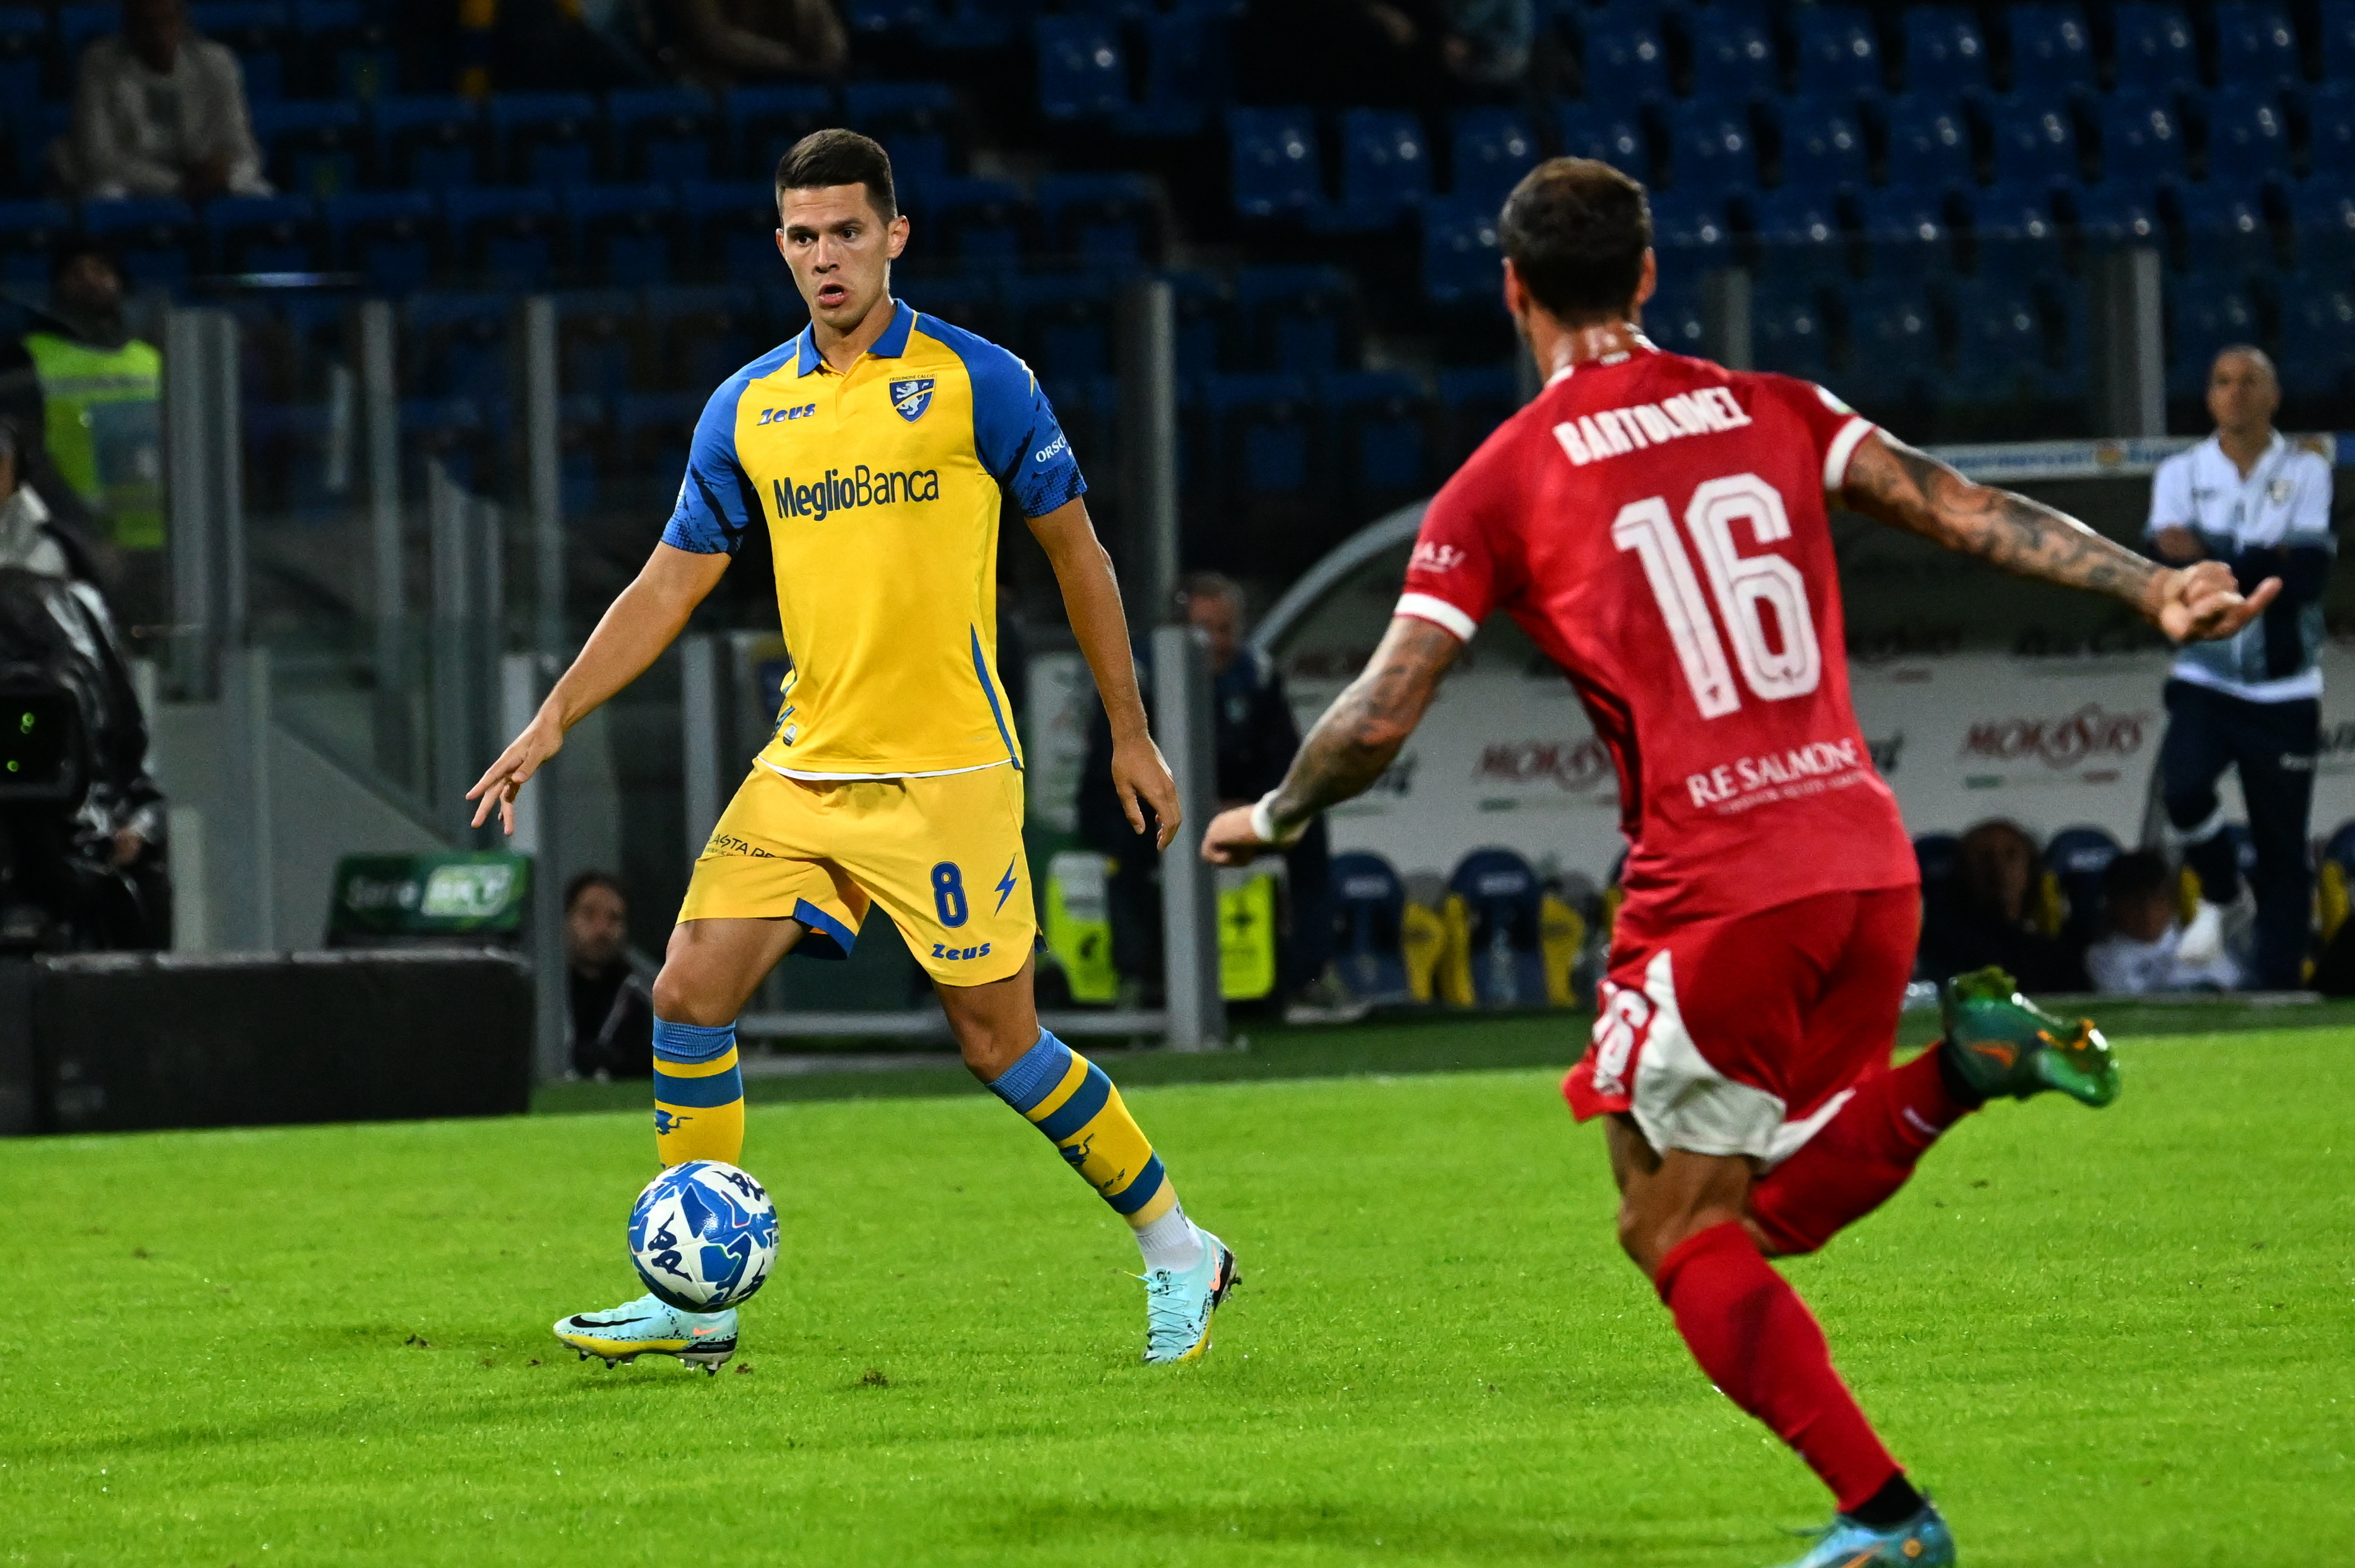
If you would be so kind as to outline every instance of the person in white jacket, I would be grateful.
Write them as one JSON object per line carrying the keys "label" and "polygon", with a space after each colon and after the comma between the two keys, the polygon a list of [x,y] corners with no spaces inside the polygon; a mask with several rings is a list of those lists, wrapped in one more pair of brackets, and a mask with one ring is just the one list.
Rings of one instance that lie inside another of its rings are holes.
{"label": "person in white jacket", "polygon": [[272,195],[251,127],[240,62],[229,48],[192,33],[184,0],[123,0],[122,30],[90,43],[80,63],[70,133],[52,152],[63,181],[86,201],[179,196],[197,202],[222,195]]}

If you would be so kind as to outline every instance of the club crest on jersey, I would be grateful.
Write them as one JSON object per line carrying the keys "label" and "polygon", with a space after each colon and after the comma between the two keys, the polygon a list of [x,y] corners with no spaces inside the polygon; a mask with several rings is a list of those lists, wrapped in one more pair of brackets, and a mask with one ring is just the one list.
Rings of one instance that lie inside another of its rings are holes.
{"label": "club crest on jersey", "polygon": [[892,381],[888,389],[894,408],[903,419],[913,422],[925,413],[932,400],[935,386],[934,377]]}

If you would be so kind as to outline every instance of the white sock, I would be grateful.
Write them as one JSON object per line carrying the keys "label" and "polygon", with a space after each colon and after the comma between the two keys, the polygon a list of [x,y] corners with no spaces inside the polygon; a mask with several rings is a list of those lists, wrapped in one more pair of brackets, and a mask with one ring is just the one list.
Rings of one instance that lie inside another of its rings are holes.
{"label": "white sock", "polygon": [[1199,1266],[1204,1247],[1199,1234],[1180,1205],[1173,1205],[1166,1214],[1134,1232],[1147,1271],[1163,1270],[1183,1272]]}

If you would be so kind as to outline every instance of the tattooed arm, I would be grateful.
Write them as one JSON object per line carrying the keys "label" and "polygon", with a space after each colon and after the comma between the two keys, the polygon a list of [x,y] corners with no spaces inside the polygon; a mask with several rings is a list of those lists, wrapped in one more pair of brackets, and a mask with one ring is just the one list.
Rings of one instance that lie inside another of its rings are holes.
{"label": "tattooed arm", "polygon": [[2011,573],[2105,595],[2131,605],[2176,642],[2229,637],[2261,612],[2281,588],[2278,579],[2267,579],[2244,598],[2237,590],[2228,567],[2208,560],[2179,568],[2162,566],[2114,543],[2072,517],[2013,493],[1971,482],[1948,465],[1877,431],[1859,444],[1848,468],[1840,497],[1850,509]]}
{"label": "tattooed arm", "polygon": [[1204,835],[1202,853],[1216,864],[1244,865],[1263,850],[1285,846],[1322,810],[1363,792],[1388,768],[1420,721],[1462,645],[1454,634],[1425,620],[1397,616],[1364,671],[1333,703],[1307,735],[1279,787],[1256,806],[1231,808],[1216,817]]}

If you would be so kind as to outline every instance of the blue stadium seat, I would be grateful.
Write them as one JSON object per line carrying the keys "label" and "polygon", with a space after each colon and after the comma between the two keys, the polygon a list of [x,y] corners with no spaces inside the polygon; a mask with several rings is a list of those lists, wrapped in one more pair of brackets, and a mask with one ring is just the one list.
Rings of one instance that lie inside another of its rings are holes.
{"label": "blue stadium seat", "polygon": [[1326,376],[1321,387],[1330,416],[1338,482],[1362,515],[1373,515],[1427,493],[1433,410],[1429,397],[1416,377],[1395,372],[1354,372]]}
{"label": "blue stadium seat", "polygon": [[714,172],[713,143],[720,122],[717,106],[707,93],[688,89],[642,89],[613,91],[604,100],[609,166],[624,180],[673,184],[710,178]]}
{"label": "blue stadium seat", "polygon": [[2181,287],[2164,291],[2168,331],[2167,379],[2169,397],[2180,400],[2195,399],[2203,395],[2215,355],[2229,344],[2259,340],[2259,321],[2253,299],[2236,278],[2190,274]]}
{"label": "blue stadium seat", "polygon": [[386,7],[364,6],[357,0],[294,0],[292,10],[302,86],[305,90],[368,104],[397,91],[400,53]]}
{"label": "blue stadium seat", "polygon": [[2318,8],[2323,83],[2342,84],[2355,79],[2355,0],[2322,0]]}
{"label": "blue stadium seat", "polygon": [[1893,187],[1934,192],[1968,185],[1975,179],[1969,123],[1958,106],[1943,99],[1910,94],[1891,101],[1887,110],[1887,183]]}
{"label": "blue stadium seat", "polygon": [[638,471],[662,476],[656,482],[667,482],[668,476],[685,473],[692,434],[709,394],[702,392],[627,393],[613,400],[613,416],[617,445],[625,464]]}
{"label": "blue stadium seat", "polygon": [[2005,11],[2010,39],[2011,90],[2048,98],[2093,90],[2096,84],[2096,67],[2090,29],[2082,8],[2074,3],[2039,3],[2009,5]]}
{"label": "blue stadium seat", "polygon": [[1341,199],[1320,217],[1321,226],[1343,232],[1373,230],[1390,227],[1430,196],[1433,182],[1431,151],[1419,117],[1412,112],[1355,108],[1340,115]]}
{"label": "blue stadium seat", "polygon": [[[1991,240],[2008,248],[2026,242],[2039,247],[2057,237],[2061,228],[2054,216],[2054,186],[1995,185],[1976,192],[1964,192],[1957,198],[1969,211],[1973,234],[1983,243]],[[1983,249],[1981,267],[1987,265]]]}
{"label": "blue stadium seat", "polygon": [[2180,180],[2188,175],[2187,138],[2177,112],[2167,101],[2122,92],[2101,100],[2097,110],[2101,175],[2104,181],[2124,181],[2144,189],[2157,183]]}
{"label": "blue stadium seat", "polygon": [[1796,278],[1786,281],[1763,276],[1753,291],[1752,311],[1756,367],[1820,382],[1829,378],[1831,368],[1829,334],[1823,309],[1821,287],[1816,278]]}
{"label": "blue stadium seat", "polygon": [[280,192],[325,198],[359,188],[361,154],[365,142],[361,106],[348,101],[283,101],[253,102],[250,107],[250,119],[257,142],[263,151],[270,177]]}
{"label": "blue stadium seat", "polygon": [[1864,192],[1859,199],[1859,214],[1870,270],[1876,275],[1914,279],[1944,270],[1951,261],[1951,238],[1943,196],[1915,187],[1890,187]]}
{"label": "blue stadium seat", "polygon": [[414,191],[434,191],[474,184],[479,174],[482,123],[478,106],[468,98],[446,96],[378,98],[372,106],[378,176],[381,181]]}
{"label": "blue stadium seat", "polygon": [[2062,934],[2064,939],[2081,948],[2103,935],[2101,883],[2103,874],[2123,851],[2115,839],[2103,828],[2079,825],[2055,832],[2044,848],[2045,865],[2058,884],[2068,908]]}
{"label": "blue stadium seat", "polygon": [[1775,249],[1761,260],[1764,270],[1775,271],[1776,253],[1794,249],[1806,259],[1800,264],[1819,273],[1828,266],[1837,264],[1806,249],[1839,244],[1846,224],[1834,192],[1820,188],[1786,185],[1759,196],[1753,205],[1753,230],[1762,246]]}
{"label": "blue stadium seat", "polygon": [[655,385],[675,389],[711,388],[773,344],[771,335],[755,329],[762,323],[756,292],[741,285],[651,288],[645,292],[645,323]]}
{"label": "blue stadium seat", "polygon": [[1497,233],[1497,208],[1435,198],[1422,207],[1423,291],[1429,302],[1443,305],[1497,303],[1501,309],[1500,252]]}
{"label": "blue stadium seat", "polygon": [[1649,143],[1638,115],[1573,101],[1559,107],[1558,128],[1564,154],[1600,160],[1632,176],[1648,182],[1654,175]]}
{"label": "blue stadium seat", "polygon": [[1351,995],[1361,1001],[1403,1001],[1411,995],[1401,940],[1406,895],[1403,883],[1387,860],[1374,853],[1359,851],[1333,855],[1328,871],[1336,914],[1335,962],[1337,975]]}
{"label": "blue stadium seat", "polygon": [[1069,380],[1114,375],[1112,292],[1109,281],[1095,273],[1032,274],[1007,279],[1005,295],[1016,319],[1015,342],[1040,376]]}
{"label": "blue stadium seat", "polygon": [[1323,206],[1313,111],[1304,108],[1289,109],[1236,109],[1227,111],[1231,153],[1231,188],[1234,211],[1246,218],[1265,218],[1303,214]]}
{"label": "blue stadium seat", "polygon": [[844,7],[844,20],[854,32],[878,37],[896,30],[916,35],[936,22],[938,14],[931,0],[849,0]]}
{"label": "blue stadium seat", "polygon": [[783,266],[775,246],[777,214],[773,185],[767,181],[687,182],[679,187],[679,215],[706,272],[741,283],[756,283],[777,277]]}
{"label": "blue stadium seat", "polygon": [[1276,265],[1242,268],[1235,277],[1234,306],[1256,368],[1308,377],[1328,375],[1357,359],[1359,327],[1355,284],[1348,272],[1327,266]]}
{"label": "blue stadium seat", "polygon": [[2297,39],[2287,10],[2266,0],[2220,0],[2213,10],[2217,37],[2217,75],[2220,87],[2270,93],[2296,83],[2301,75]]}
{"label": "blue stadium seat", "polygon": [[506,401],[509,382],[508,328],[515,301],[496,291],[424,291],[410,298],[401,307],[400,358],[404,371],[423,397],[439,399],[464,399],[486,411]]}
{"label": "blue stadium seat", "polygon": [[2114,8],[2114,89],[2160,98],[2178,91],[2198,89],[2200,83],[2196,45],[2189,19],[2179,6],[2158,0],[2128,0]]}
{"label": "blue stadium seat", "polygon": [[675,187],[662,183],[622,185],[576,185],[563,192],[565,214],[570,225],[570,251],[581,266],[608,287],[634,289],[670,282],[678,259],[680,232]]}
{"label": "blue stadium seat", "polygon": [[1699,196],[1720,196],[1733,190],[1749,190],[1760,184],[1755,136],[1746,114],[1737,106],[1722,106],[1696,99],[1675,105],[1669,116],[1672,188]]}
{"label": "blue stadium seat", "polygon": [[1142,100],[1118,114],[1114,127],[1125,134],[1151,137],[1188,137],[1199,133],[1209,110],[1224,106],[1233,97],[1231,18],[1223,6],[1192,5],[1146,16],[1141,25],[1146,50]]}
{"label": "blue stadium seat", "polygon": [[509,179],[545,188],[591,182],[596,176],[597,102],[584,92],[514,92],[493,95],[488,103],[487,121],[497,164]]}
{"label": "blue stadium seat", "polygon": [[1908,86],[1946,94],[1988,87],[1988,48],[1972,11],[1957,5],[1933,5],[1906,7],[1902,14],[1905,82]]}
{"label": "blue stadium seat", "polygon": [[[1702,191],[1679,188],[1653,196],[1652,207],[1657,244],[1677,254],[1677,268],[1703,268],[1722,264],[1730,251],[1733,233],[1727,220],[1725,195],[1721,190]],[[1671,264],[1664,258],[1660,265],[1666,272]]]}
{"label": "blue stadium seat", "polygon": [[442,194],[442,207],[453,267],[463,273],[476,275],[498,287],[527,288],[545,285],[559,261],[560,224],[555,190],[537,187],[517,189],[456,189]]}
{"label": "blue stadium seat", "polygon": [[601,402],[631,390],[635,383],[637,293],[627,289],[576,289],[559,291],[552,297],[557,320],[560,392],[568,397],[585,396]]}
{"label": "blue stadium seat", "polygon": [[1956,334],[1954,372],[1945,388],[1966,402],[1991,403],[2033,400],[2042,393],[2048,350],[2040,308],[2032,294],[2005,281],[1974,278],[1955,285],[1954,302]]}
{"label": "blue stadium seat", "polygon": [[1464,200],[1498,205],[1539,158],[1538,140],[1526,119],[1516,111],[1497,108],[1476,108],[1456,111],[1451,121],[1451,196]]}
{"label": "blue stadium seat", "polygon": [[289,7],[279,0],[198,0],[187,7],[189,24],[197,32],[229,48],[238,57],[250,105],[256,108],[281,96],[286,79],[284,52],[293,40]]}
{"label": "blue stadium seat", "polygon": [[2282,350],[2277,359],[2284,389],[2293,397],[2343,397],[2355,388],[2355,290],[2347,283],[2343,267],[2336,276],[2300,279],[2301,287],[2283,287]]}
{"label": "blue stadium seat", "polygon": [[1867,147],[1860,119],[1845,104],[1796,99],[1782,112],[1782,184],[1785,187],[1826,193],[1865,185],[1868,174]]}
{"label": "blue stadium seat", "polygon": [[954,178],[937,182],[925,193],[923,207],[915,214],[926,231],[940,238],[932,242],[961,267],[970,270],[1011,270],[1044,249],[1038,210],[1017,185],[1002,180]]}
{"label": "blue stadium seat", "polygon": [[807,85],[757,85],[734,88],[725,98],[725,139],[733,172],[749,178],[771,179],[778,163],[794,143],[811,132],[837,122],[836,99],[830,88]]}
{"label": "blue stadium seat", "polygon": [[213,270],[231,273],[278,273],[314,271],[323,267],[319,204],[308,197],[282,196],[266,197],[220,197],[205,205],[203,218]]}
{"label": "blue stadium seat", "polygon": [[997,342],[1009,343],[1017,340],[1018,328],[1008,320],[1004,276],[996,273],[975,272],[930,276],[911,283],[906,297],[916,309]]}
{"label": "blue stadium seat", "polygon": [[1800,93],[1827,97],[1850,97],[1879,92],[1882,85],[1882,65],[1879,45],[1869,13],[1860,7],[1838,4],[1823,4],[1798,8],[1794,16],[1797,49],[1797,84]]}
{"label": "blue stadium seat", "polygon": [[51,255],[74,228],[74,211],[63,202],[46,200],[0,200],[0,282],[34,297],[47,295]]}
{"label": "blue stadium seat", "polygon": [[15,160],[21,191],[35,191],[44,188],[50,181],[45,154],[54,140],[69,131],[70,105],[63,102],[39,102],[20,106],[13,130]]}
{"label": "blue stadium seat", "polygon": [[890,137],[896,164],[900,142],[914,134],[938,138],[950,132],[959,107],[955,88],[943,81],[855,81],[843,89],[843,121],[853,128],[879,137]]}
{"label": "blue stadium seat", "polygon": [[1035,23],[1039,111],[1050,122],[1109,116],[1128,106],[1128,66],[1116,22],[1106,16],[1069,14],[1040,18]]}
{"label": "blue stadium seat", "polygon": [[2076,227],[2086,238],[2113,242],[2149,243],[2164,238],[2158,206],[2150,188],[2113,181],[2080,191],[2075,197]]}
{"label": "blue stadium seat", "polygon": [[1934,323],[1923,285],[1913,281],[1877,280],[1840,295],[1847,318],[1847,362],[1838,380],[1843,395],[1869,406],[1919,401],[1942,375]]}
{"label": "blue stadium seat", "polygon": [[2231,90],[2211,94],[2204,107],[2208,177],[2252,190],[2267,181],[2286,175],[2290,169],[2291,151],[2287,122],[2277,94]]}
{"label": "blue stadium seat", "polygon": [[91,237],[105,241],[115,252],[135,287],[176,290],[186,282],[195,269],[196,215],[188,203],[176,198],[135,198],[127,200],[86,202],[80,208],[81,229]]}
{"label": "blue stadium seat", "polygon": [[[0,140],[10,143],[20,165],[37,132],[34,123],[43,94],[43,77],[48,51],[48,24],[45,13],[29,6],[0,6]],[[30,188],[37,178],[37,168],[27,169],[23,188]]]}
{"label": "blue stadium seat", "polygon": [[1717,25],[1694,27],[1692,42],[1692,96],[1728,107],[1776,94],[1780,86],[1780,67],[1770,33],[1762,25],[1731,21]]}
{"label": "blue stadium seat", "polygon": [[1448,893],[1464,900],[1469,918],[1473,991],[1479,1006],[1493,1008],[1545,1006],[1548,999],[1539,930],[1543,889],[1525,859],[1510,850],[1490,848],[1468,853],[1449,876]]}
{"label": "blue stadium seat", "polygon": [[2184,189],[2177,195],[2177,218],[2181,238],[2181,258],[2185,271],[2210,276],[2245,276],[2253,270],[2270,268],[2275,255],[2274,237],[2258,191],[2211,184]]}
{"label": "blue stadium seat", "polygon": [[1298,516],[1326,487],[1326,462],[1307,382],[1301,377],[1274,375],[1210,376],[1201,386],[1201,404],[1211,451],[1215,454],[1214,487],[1229,524],[1259,540],[1273,564],[1287,550],[1296,555],[1306,540],[1269,538],[1265,531],[1270,521]]}
{"label": "blue stadium seat", "polygon": [[2350,187],[2345,174],[2317,174],[2288,186],[2286,202],[2301,264],[2318,271],[2322,264],[2336,264],[2345,270],[2347,261],[2355,256],[2355,187]]}
{"label": "blue stadium seat", "polygon": [[120,8],[99,4],[79,5],[61,5],[55,7],[57,53],[61,70],[57,81],[62,93],[69,94],[79,69],[80,60],[91,41],[119,31]]}
{"label": "blue stadium seat", "polygon": [[2355,81],[2331,83],[2307,98],[2307,153],[2306,166],[2310,175],[2332,174],[2355,168]]}
{"label": "blue stadium seat", "polygon": [[1706,319],[1698,301],[1681,292],[1664,291],[1645,306],[1641,316],[1646,334],[1662,350],[1705,358],[1710,346]]}
{"label": "blue stadium seat", "polygon": [[365,274],[372,290],[389,294],[406,294],[422,287],[434,270],[438,254],[439,208],[433,196],[425,191],[351,194],[331,197],[323,205],[331,254],[339,265]]}
{"label": "blue stadium seat", "polygon": [[1232,342],[1238,334],[1231,295],[1224,281],[1218,274],[1191,270],[1178,270],[1165,274],[1173,288],[1176,333],[1177,374],[1186,383],[1240,366],[1242,356]]}
{"label": "blue stadium seat", "polygon": [[[1438,372],[1433,379],[1444,432],[1443,461],[1451,467],[1460,464],[1520,405],[1517,368],[1510,365],[1445,368]],[[1666,348],[1675,345],[1655,333],[1655,340]],[[1646,314],[1647,324],[1652,320],[1648,308]]]}
{"label": "blue stadium seat", "polygon": [[1047,239],[1053,251],[1082,266],[1118,272],[1131,271],[1157,260],[1162,246],[1163,219],[1159,196],[1152,182],[1139,174],[1046,175],[1038,181],[1037,198]]}
{"label": "blue stadium seat", "polygon": [[1987,111],[1993,132],[1993,171],[1995,182],[2009,184],[2049,184],[2060,181],[2074,182],[2081,177],[2080,154],[2073,118],[2065,101],[2036,100],[2015,97],[1991,101]]}
{"label": "blue stadium seat", "polygon": [[1666,97],[1668,91],[1668,56],[1663,37],[1657,26],[1597,24],[1586,29],[1582,79],[1587,103],[1625,111]]}

